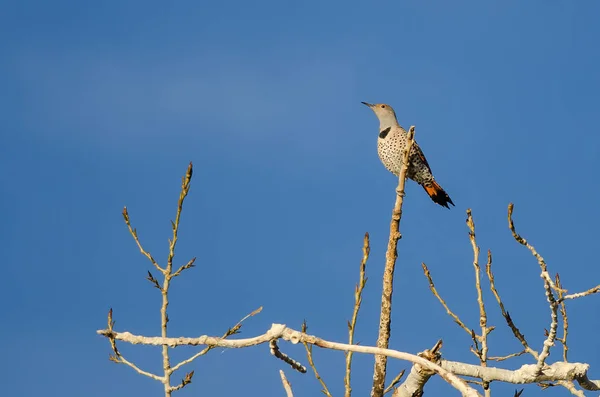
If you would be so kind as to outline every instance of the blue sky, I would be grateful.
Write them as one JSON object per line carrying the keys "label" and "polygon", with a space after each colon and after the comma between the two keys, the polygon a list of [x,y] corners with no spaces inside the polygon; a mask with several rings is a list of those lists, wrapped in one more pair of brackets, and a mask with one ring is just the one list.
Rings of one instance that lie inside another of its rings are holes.
{"label": "blue sky", "polygon": [[[4,226],[0,229],[5,265],[0,296],[5,304],[0,335],[5,342],[0,370],[7,395],[31,396],[58,391],[67,396],[161,395],[160,385],[108,360],[109,344],[94,331],[105,326],[108,307],[114,308],[117,329],[150,336],[159,334],[159,294],[144,278],[151,265],[139,254],[120,217],[125,204],[145,246],[163,263],[181,178],[189,161],[195,162],[195,176],[182,221],[177,264],[197,255],[197,267],[173,283],[170,314],[171,335],[220,334],[259,305],[265,310],[245,323],[242,337],[264,332],[275,321],[298,327],[305,318],[311,332],[335,341],[346,341],[364,231],[371,233],[372,253],[367,269],[369,277],[356,337],[364,345],[376,340],[385,249],[396,180],[380,164],[376,154],[377,120],[361,101],[390,103],[405,127],[415,123],[417,138],[438,180],[457,205],[449,211],[433,204],[417,184],[408,183],[395,291],[391,347],[415,353],[443,338],[445,358],[473,362],[469,337],[452,322],[429,291],[420,264],[426,261],[446,301],[474,328],[478,321],[465,210],[472,207],[482,252],[492,249],[497,285],[512,316],[535,349],[540,349],[549,317],[536,260],[512,239],[505,220],[508,202],[514,202],[516,228],[533,243],[572,293],[600,283],[596,256],[600,157],[597,116],[600,97],[598,1],[441,1],[212,2],[98,1],[3,1],[0,23],[2,57],[0,61],[1,105],[0,184]],[[239,351],[215,350],[186,369],[195,369],[194,382],[179,395],[283,395],[277,369],[285,368],[297,396],[317,395],[319,386],[312,376],[292,373],[263,346]],[[599,296],[570,303],[570,359],[592,364],[591,375],[600,378]],[[520,349],[486,289],[492,333],[490,355],[506,355]],[[315,360],[334,395],[342,395],[343,353],[316,351]],[[121,345],[122,353],[148,371],[160,370],[160,349]],[[372,357],[355,356],[354,394],[365,395],[371,388]],[[283,350],[306,363],[302,347],[282,344]],[[439,378],[428,383],[427,394],[449,391]],[[390,378],[409,364],[391,361]],[[503,364],[510,369],[532,361],[528,357]],[[173,355],[183,359],[196,349],[180,348]],[[511,393],[515,386],[495,385],[496,393]],[[545,395],[565,395],[565,389],[552,388]],[[535,386],[528,386],[526,396],[542,394]],[[561,358],[558,347],[550,361]]]}

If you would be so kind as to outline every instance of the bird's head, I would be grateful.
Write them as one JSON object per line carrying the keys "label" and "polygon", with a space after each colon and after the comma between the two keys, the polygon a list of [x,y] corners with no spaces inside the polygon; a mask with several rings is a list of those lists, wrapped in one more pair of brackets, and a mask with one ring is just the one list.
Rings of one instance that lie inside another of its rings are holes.
{"label": "bird's head", "polygon": [[380,127],[386,127],[390,126],[397,125],[397,120],[396,115],[392,107],[386,104],[378,103],[380,104],[372,104],[365,102],[361,102],[367,106],[375,113],[378,118],[380,122]]}

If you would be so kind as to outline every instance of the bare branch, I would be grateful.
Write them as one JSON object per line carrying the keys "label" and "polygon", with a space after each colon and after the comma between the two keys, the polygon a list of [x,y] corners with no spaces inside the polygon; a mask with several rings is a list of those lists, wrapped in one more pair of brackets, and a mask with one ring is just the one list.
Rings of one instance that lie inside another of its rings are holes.
{"label": "bare branch", "polygon": [[196,257],[194,257],[184,265],[181,266],[176,272],[172,274],[172,278],[176,277],[180,275],[182,271],[190,268],[195,267],[194,262],[196,261]]}
{"label": "bare branch", "polygon": [[[172,267],[178,235],[179,224],[184,201],[190,189],[191,178],[193,173],[193,165],[190,161],[185,175],[182,179],[182,185],[177,205],[176,218],[175,222],[171,222],[172,226],[173,237],[170,241],[169,246],[169,253],[167,261],[167,265],[164,271],[164,279],[161,291],[162,295],[161,318],[161,335],[163,338],[167,337],[167,324],[169,320],[167,312],[169,301],[168,294],[171,280],[173,276]],[[171,367],[169,353],[169,346],[163,344],[162,349],[164,377],[165,397],[170,397],[172,389],[170,385]]]}
{"label": "bare branch", "polygon": [[512,216],[514,206],[511,202],[508,207],[508,217],[509,227],[515,240],[521,244],[527,247],[537,260],[542,270],[541,276],[544,281],[544,287],[547,299],[550,305],[551,313],[551,325],[541,353],[537,358],[536,371],[541,374],[546,359],[550,353],[550,348],[554,345],[554,341],[556,337],[556,333],[558,321],[558,317],[557,312],[558,308],[558,304],[552,292],[554,290],[560,293],[566,292],[555,284],[548,273],[547,266],[543,258],[527,240],[522,237],[516,232]]}
{"label": "bare branch", "polygon": [[[405,194],[405,184],[411,150],[414,142],[415,127],[411,126],[408,132],[407,142],[406,147],[402,155],[402,163],[400,168],[396,199],[392,215],[392,219],[390,225],[390,232],[386,254],[386,262],[384,271],[382,297],[381,310],[377,343],[377,347],[386,349],[389,345],[391,322],[393,283],[394,273],[397,256],[397,244],[401,236],[399,229],[402,212],[403,199]],[[381,355],[375,357],[374,373],[373,378],[373,385],[371,393],[371,397],[382,397],[384,393],[384,387],[386,374],[387,356]]]}
{"label": "bare branch", "polygon": [[111,355],[110,360],[116,363],[119,363],[124,364],[128,366],[137,372],[137,373],[158,381],[162,383],[164,382],[164,377],[159,376],[143,370],[138,367],[133,363],[127,360],[120,354],[117,356],[112,356]]}
{"label": "bare branch", "polygon": [[124,207],[122,213],[125,222],[140,251],[143,255],[147,257],[157,270],[158,270],[163,274],[165,273],[165,269],[161,268],[150,253],[144,249],[141,243],[140,243],[136,229],[132,228],[128,212],[127,207]]}
{"label": "bare branch", "polygon": [[594,287],[582,292],[566,295],[561,299],[561,302],[565,300],[575,299],[583,297],[600,292],[600,285],[598,285]]}
{"label": "bare branch", "polygon": [[475,380],[465,379],[465,383],[466,382],[469,384],[475,384],[483,387],[484,386],[484,382]]}
{"label": "bare branch", "polygon": [[[167,309],[169,304],[168,293],[171,279],[177,276],[184,270],[193,267],[195,258],[180,268],[173,274],[172,267],[178,233],[179,224],[184,200],[189,191],[193,169],[191,161],[185,175],[182,179],[182,184],[178,202],[175,222],[171,222],[172,226],[173,237],[169,242],[169,253],[166,268],[161,268],[149,252],[144,249],[139,240],[136,229],[132,228],[128,212],[126,207],[124,207],[122,214],[126,224],[138,247],[141,253],[145,255],[160,272],[165,277],[161,286],[158,280],[148,271],[148,275],[147,280],[151,282],[155,287],[161,291],[162,299],[161,312],[161,334],[162,338],[167,338],[167,325],[169,320]],[[180,389],[191,382],[193,371],[186,375],[186,376],[179,385],[174,387],[170,385],[170,378],[174,370],[171,367],[169,355],[169,345],[163,344],[162,348],[163,366],[164,376],[158,379],[163,383],[165,392],[165,397],[170,397],[172,392]],[[120,362],[126,362],[119,354],[117,350],[114,338],[108,336],[115,352],[115,361]],[[109,325],[108,331],[112,334],[112,326]],[[188,361],[183,363],[191,362],[195,357]],[[177,368],[184,364],[180,364]],[[111,317],[112,313],[108,315]]]}
{"label": "bare branch", "polygon": [[556,383],[566,388],[568,390],[574,395],[578,397],[585,397],[585,395],[582,390],[577,390],[577,389],[573,383],[573,382],[560,381]]}
{"label": "bare branch", "polygon": [[[510,203],[508,207],[508,216],[509,228],[515,240],[522,245],[528,248],[532,254],[537,260],[540,266],[542,271],[540,276],[550,285],[553,290],[557,290],[557,287],[550,276],[547,269],[547,264],[543,258],[528,241],[517,233],[515,229],[514,223],[512,217],[512,213],[514,208],[514,204]],[[566,290],[562,290],[562,292],[566,292]]]}
{"label": "bare branch", "polygon": [[486,272],[490,282],[490,288],[496,299],[501,310],[503,316],[514,335],[524,347],[525,351],[529,353],[536,359],[538,358],[538,353],[529,346],[524,336],[516,326],[513,321],[508,311],[506,311],[503,303],[499,293],[495,285],[495,281],[494,276],[492,270],[492,262],[491,251],[488,251],[488,261],[486,267]]}
{"label": "bare branch", "polygon": [[[362,293],[367,281],[366,274],[366,264],[368,260],[370,252],[370,247],[369,234],[366,232],[363,241],[363,255],[360,266],[359,277],[359,281],[356,286],[354,295],[355,301],[352,317],[348,324],[349,339],[348,344],[352,345],[354,342],[354,333],[358,315],[362,301]],[[353,352],[346,352],[346,366],[344,382],[345,386],[345,397],[350,397],[352,392],[351,383],[351,368]]]}
{"label": "bare branch", "polygon": [[[316,379],[318,380],[322,387],[322,393],[329,397],[332,397],[327,386],[325,382],[320,375],[317,369],[313,359],[312,352],[312,345],[310,345],[306,342],[303,342],[303,344],[307,353],[307,358],[312,369]],[[307,333],[307,325],[305,320],[302,325],[302,333]],[[346,355],[349,353],[347,351]]]}
{"label": "bare branch", "polygon": [[393,358],[412,362],[435,372],[451,385],[465,396],[471,397],[478,396],[477,392],[471,388],[460,378],[436,364],[416,355],[389,349],[358,345],[351,345],[329,341],[289,328],[282,324],[273,324],[269,330],[263,334],[254,337],[241,339],[224,339],[219,337],[203,336],[193,338],[179,337],[175,338],[171,337],[150,337],[135,335],[128,332],[116,332],[105,329],[96,331],[100,335],[133,344],[160,346],[165,345],[171,347],[187,345],[195,346],[200,345],[228,348],[242,348],[267,343],[273,340],[282,339],[294,343],[306,343],[327,349],[343,351],[352,351],[356,353],[385,355]]}
{"label": "bare branch", "polygon": [[[479,257],[480,249],[478,246],[476,241],[475,226],[472,215],[471,209],[467,209],[467,220],[466,222],[469,229],[469,237],[473,251],[473,263],[475,274],[475,283],[477,294],[477,300],[479,308],[480,317],[479,321],[481,329],[481,335],[477,337],[475,335],[471,336],[476,343],[478,339],[481,343],[481,349],[475,346],[477,355],[483,368],[487,366],[488,343],[487,338],[488,335],[495,327],[487,327],[487,315],[483,299],[483,294],[481,286],[481,269],[479,263]],[[489,383],[484,380],[483,387],[486,397],[490,397],[491,393],[489,387]],[[488,263],[485,268],[490,267],[492,258],[491,251],[488,250]]]}
{"label": "bare branch", "polygon": [[[115,322],[113,319],[113,312],[112,308],[110,308],[108,313],[107,322],[107,329],[109,341],[112,349],[115,354],[115,358],[118,358],[120,356],[120,352],[118,351],[114,337],[112,337],[113,329]],[[112,359],[111,359],[113,361],[117,361]]]}
{"label": "bare branch", "polygon": [[192,372],[186,373],[186,375],[182,380],[179,385],[175,386],[170,388],[170,392],[176,391],[181,389],[187,385],[192,382],[193,374],[194,376],[194,371],[190,371]]}
{"label": "bare branch", "polygon": [[551,321],[550,330],[545,341],[544,342],[542,351],[539,356],[537,361],[536,368],[537,373],[541,373],[544,366],[546,360],[550,354],[550,350],[554,343],[556,337],[558,322],[558,316],[557,312],[559,306],[553,294],[551,285],[547,282],[544,283],[546,294],[546,296],[550,306],[551,314]]}
{"label": "bare branch", "polygon": [[[469,229],[469,237],[473,251],[473,264],[475,272],[475,283],[477,294],[477,300],[480,312],[480,323],[482,330],[482,341],[484,340],[486,331],[487,319],[481,285],[481,270],[478,262],[480,250],[476,243],[475,226],[472,216],[471,209],[467,209],[467,225]],[[488,259],[492,257],[489,255]],[[481,361],[485,363],[485,360]]]}
{"label": "bare branch", "polygon": [[154,287],[162,291],[162,289],[158,282],[153,276],[150,271],[148,271],[148,275],[146,279],[151,283],[152,283]]}
{"label": "bare branch", "polygon": [[[237,334],[243,323],[246,319],[259,313],[262,311],[262,306],[247,315],[243,318],[234,326],[226,331],[222,337],[224,339],[232,335]],[[207,346],[202,350],[189,358],[183,361],[172,367],[170,372],[172,373],[176,371],[184,365],[186,365],[190,363],[199,357],[204,355],[214,348],[213,346]]]}
{"label": "bare branch", "polygon": [[423,396],[423,389],[426,383],[431,377],[433,373],[417,365],[413,365],[406,379],[402,383],[401,385],[396,388],[393,394],[393,397],[404,397]]}
{"label": "bare branch", "polygon": [[[505,309],[499,294],[495,286],[494,277],[491,268],[491,262],[489,262],[487,269],[487,273],[490,280],[490,287],[501,309],[503,315],[516,338],[521,342],[525,349],[524,351],[528,353],[536,359],[536,361],[539,361],[540,356],[537,351],[531,348],[528,344],[524,336],[515,325],[510,315]],[[572,382],[572,380],[558,380],[556,384],[563,386],[575,395],[579,395],[579,391],[577,391]],[[595,385],[594,381],[589,381],[586,376],[584,377],[579,377],[577,380],[583,387],[589,390],[594,390]],[[509,206],[509,226],[513,232],[513,236],[517,235],[520,238],[514,230],[514,224],[512,224],[511,214],[512,210],[511,206]],[[556,290],[559,295],[566,292],[560,284],[560,279],[558,279],[556,285]],[[550,285],[547,281],[545,277],[544,278],[545,289],[547,290],[546,286]],[[544,367],[543,370],[545,374],[548,367]],[[514,238],[522,244],[524,244],[516,237]],[[563,352],[563,359],[565,356],[566,352]],[[566,310],[565,315],[562,319],[566,318]],[[543,266],[540,264],[541,267],[545,266],[545,261]],[[547,337],[551,336],[548,333]]]}
{"label": "bare branch", "polygon": [[287,379],[285,375],[283,370],[281,370],[279,371],[283,386],[286,392],[286,396],[289,397],[293,397],[293,393],[290,382]]}
{"label": "bare branch", "polygon": [[395,386],[399,383],[405,373],[405,372],[404,368],[390,383],[385,389],[384,391],[384,395],[388,393],[393,390],[394,390]]}
{"label": "bare branch", "polygon": [[[407,397],[422,396],[424,393],[424,387],[427,381],[436,373],[430,369],[417,364],[413,364],[410,373],[400,386],[395,389],[393,397]],[[442,340],[439,340],[431,350],[426,350],[418,354],[418,356],[424,358],[430,362],[438,364],[441,358],[440,350],[442,346]]]}
{"label": "bare branch", "polygon": [[520,356],[528,352],[526,350],[522,350],[522,351],[508,355],[499,357],[488,357],[488,360],[492,361],[496,361],[498,362],[506,360],[511,358]]}
{"label": "bare branch", "polygon": [[568,350],[567,338],[568,336],[568,329],[569,325],[567,312],[566,307],[564,300],[564,293],[560,290],[562,289],[562,285],[559,274],[557,272],[555,279],[556,284],[559,289],[558,294],[558,301],[560,304],[560,311],[563,322],[563,337],[556,340],[559,340],[563,346],[563,361],[567,362]]}
{"label": "bare branch", "polygon": [[590,381],[587,377],[587,373],[589,368],[589,364],[556,362],[551,365],[545,366],[542,374],[536,374],[537,368],[536,364],[530,364],[524,365],[516,370],[510,370],[492,367],[484,367],[454,361],[441,360],[440,365],[443,368],[459,376],[466,376],[480,379],[485,378],[488,382],[497,381],[515,384],[528,384],[551,381],[559,382],[564,381],[570,382],[577,381],[584,389],[592,391],[600,390],[600,381]]}
{"label": "bare branch", "polygon": [[116,339],[114,335],[113,329],[115,322],[113,319],[113,311],[111,307],[108,313],[107,320],[107,324],[106,335],[104,335],[108,337],[112,349],[115,355],[109,355],[109,360],[116,363],[120,364],[124,364],[128,366],[134,370],[139,374],[143,375],[158,381],[163,382],[164,378],[146,371],[142,370],[133,363],[124,358],[117,348],[116,343]]}
{"label": "bare branch", "polygon": [[[140,374],[156,380],[163,384],[166,397],[192,382],[194,371],[188,372],[178,385],[171,386],[171,377],[175,371],[216,347],[240,348],[269,343],[271,354],[289,364],[293,369],[306,373],[307,367],[280,351],[278,340],[304,344],[308,360],[327,397],[332,397],[313,360],[313,346],[345,352],[345,397],[351,397],[351,374],[353,353],[372,354],[375,358],[371,397],[381,397],[392,390],[395,397],[422,396],[424,386],[430,377],[437,374],[464,396],[473,397],[480,395],[459,376],[473,377],[468,382],[483,385],[486,397],[490,397],[489,383],[495,381],[523,384],[537,384],[544,388],[561,385],[577,396],[585,396],[576,386],[575,381],[585,390],[600,390],[600,381],[588,379],[588,364],[567,362],[568,320],[565,301],[599,293],[600,285],[579,293],[567,294],[557,274],[554,280],[549,274],[546,262],[530,243],[517,233],[512,219],[513,203],[508,208],[509,227],[515,240],[526,247],[537,260],[541,270],[545,294],[550,307],[551,320],[540,354],[531,348],[505,309],[496,287],[491,269],[492,257],[489,250],[486,272],[490,281],[490,287],[512,332],[524,347],[523,351],[502,357],[488,357],[488,335],[495,328],[489,326],[481,285],[480,250],[476,241],[475,226],[471,211],[467,209],[467,224],[473,252],[473,264],[480,318],[481,336],[465,325],[438,294],[427,266],[423,262],[423,269],[433,293],[456,323],[470,335],[474,343],[471,349],[480,359],[480,366],[442,360],[440,354],[441,340],[432,348],[416,355],[388,349],[390,336],[393,283],[401,221],[406,174],[415,131],[413,125],[408,133],[408,145],[403,153],[386,254],[378,338],[376,347],[354,344],[355,328],[362,301],[362,295],[366,282],[366,265],[369,255],[369,235],[365,233],[359,281],[356,286],[354,310],[348,325],[348,344],[328,341],[306,333],[306,325],[299,331],[275,323],[264,334],[249,338],[235,339],[228,338],[238,333],[242,321],[260,312],[261,308],[251,313],[220,337],[202,336],[195,338],[172,338],[167,336],[168,313],[170,281],[187,269],[194,267],[195,257],[173,272],[173,265],[183,204],[189,192],[193,170],[191,161],[182,180],[175,220],[171,222],[173,236],[169,241],[169,252],[165,268],[161,268],[149,252],[142,247],[136,230],[131,225],[127,208],[123,210],[124,220],[140,251],[165,278],[159,281],[148,271],[147,280],[160,290],[162,297],[160,338],[134,335],[128,332],[115,332],[111,308],[108,315],[107,328],[96,332],[108,338],[114,354],[110,356],[111,361],[128,366]],[[117,341],[129,343],[162,346],[164,377],[144,371],[124,358],[117,348]],[[385,388],[387,357],[410,361],[412,365],[410,373],[398,387],[404,370]],[[535,364],[523,366],[516,370],[507,370],[488,366],[488,360],[501,361],[527,353],[535,357]],[[174,366],[170,364],[169,349],[180,345],[205,346],[200,352]],[[563,344],[563,362],[547,363],[556,339]],[[291,387],[284,373],[279,371],[287,397],[293,396]],[[557,337],[559,309],[562,319],[563,337]],[[522,393],[515,392],[516,397]]]}
{"label": "bare branch", "polygon": [[425,275],[428,280],[430,289],[434,295],[436,297],[446,310],[448,314],[452,317],[456,324],[457,324],[469,334],[469,336],[472,336],[472,330],[464,324],[456,314],[452,311],[444,300],[439,294],[435,286],[430,272],[426,264],[422,262],[422,267]]}
{"label": "bare branch", "polygon": [[181,214],[184,201],[186,197],[189,192],[191,180],[193,173],[193,165],[190,161],[185,175],[182,179],[182,184],[177,206],[176,217],[174,222],[172,222],[172,227],[173,237],[170,241],[169,248],[169,253],[167,261],[167,271],[170,276],[173,277],[171,273],[172,265],[175,254],[175,249],[178,237],[178,232]]}

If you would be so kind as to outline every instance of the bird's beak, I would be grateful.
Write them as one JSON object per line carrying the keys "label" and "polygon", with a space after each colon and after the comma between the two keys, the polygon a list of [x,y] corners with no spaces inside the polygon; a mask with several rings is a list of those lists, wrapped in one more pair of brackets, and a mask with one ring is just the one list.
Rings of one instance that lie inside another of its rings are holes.
{"label": "bird's beak", "polygon": [[363,104],[371,108],[375,105],[365,102],[360,102]]}

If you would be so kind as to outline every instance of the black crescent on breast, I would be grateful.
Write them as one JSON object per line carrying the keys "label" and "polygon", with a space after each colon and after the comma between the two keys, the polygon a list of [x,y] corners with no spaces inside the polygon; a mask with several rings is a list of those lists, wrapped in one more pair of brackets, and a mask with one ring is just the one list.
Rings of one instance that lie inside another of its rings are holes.
{"label": "black crescent on breast", "polygon": [[379,138],[383,139],[387,138],[386,137],[389,133],[391,129],[391,127],[389,127],[385,129],[380,131],[379,136]]}

